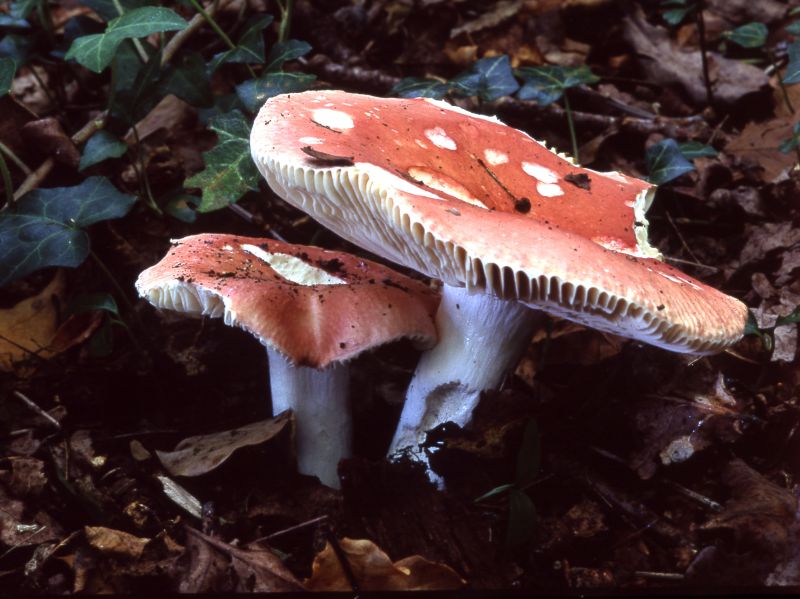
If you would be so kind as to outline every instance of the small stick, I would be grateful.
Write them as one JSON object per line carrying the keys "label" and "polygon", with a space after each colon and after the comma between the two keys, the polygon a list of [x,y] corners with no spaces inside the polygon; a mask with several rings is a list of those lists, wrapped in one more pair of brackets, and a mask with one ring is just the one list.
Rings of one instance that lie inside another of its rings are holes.
{"label": "small stick", "polygon": [[326,538],[331,545],[346,577],[351,587],[354,592],[359,592],[359,586],[351,567],[346,555],[331,531],[326,529],[325,534]]}
{"label": "small stick", "polygon": [[292,532],[299,530],[326,520],[329,515],[323,515],[284,529],[272,533],[266,536],[257,539],[251,542],[256,543],[267,541]]}
{"label": "small stick", "polygon": [[61,424],[51,415],[46,412],[30,399],[22,393],[16,390],[12,393],[33,411],[44,418],[58,430],[61,430]]}
{"label": "small stick", "polygon": [[653,580],[672,581],[683,581],[685,577],[683,574],[677,573],[662,572],[640,571],[635,571],[634,575],[644,578]]}

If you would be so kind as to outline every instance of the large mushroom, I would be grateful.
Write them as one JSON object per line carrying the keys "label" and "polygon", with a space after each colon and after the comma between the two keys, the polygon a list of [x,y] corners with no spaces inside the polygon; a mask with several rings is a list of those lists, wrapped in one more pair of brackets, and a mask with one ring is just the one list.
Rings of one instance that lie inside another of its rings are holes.
{"label": "large mushroom", "polygon": [[367,350],[401,338],[410,338],[423,347],[429,347],[437,340],[432,318],[439,299],[427,286],[381,265],[345,253],[263,239],[220,234],[201,234],[173,241],[169,252],[161,261],[141,273],[136,283],[139,294],[158,308],[199,316],[222,317],[227,325],[240,327],[255,336],[267,347],[273,414],[292,408],[295,414],[298,471],[318,477],[327,486],[338,488],[337,463],[351,454],[352,425],[349,404],[349,367],[346,362]]}
{"label": "large mushroom", "polygon": [[258,168],[276,194],[343,237],[383,257],[444,281],[443,299],[436,317],[440,343],[423,355],[410,386],[390,452],[421,443],[425,431],[449,420],[465,426],[482,391],[498,386],[530,338],[538,310],[673,351],[697,354],[712,354],[737,341],[743,334],[747,313],[744,304],[660,261],[659,252],[648,244],[646,212],[654,193],[650,183],[615,172],[603,173],[581,168],[524,133],[491,118],[471,113],[441,101],[426,99],[386,99],[335,91],[312,91],[270,98],[258,114],[251,133],[251,152]]}

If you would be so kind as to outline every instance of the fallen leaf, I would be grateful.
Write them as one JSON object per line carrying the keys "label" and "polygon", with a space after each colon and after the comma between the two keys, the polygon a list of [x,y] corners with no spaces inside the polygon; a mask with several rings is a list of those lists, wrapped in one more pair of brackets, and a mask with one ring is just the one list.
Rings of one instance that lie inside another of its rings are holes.
{"label": "fallen leaf", "polygon": [[51,282],[38,294],[21,301],[10,309],[0,310],[0,370],[12,371],[17,363],[27,360],[33,354],[45,359],[52,356],[46,348],[56,332],[58,323],[58,312],[55,299],[63,297],[65,279],[62,271],[58,270]]}
{"label": "fallen leaf", "polygon": [[146,545],[151,539],[137,537],[126,532],[99,526],[98,527],[88,526],[84,526],[84,534],[89,545],[102,552],[122,557],[129,557],[137,560],[142,554]]}
{"label": "fallen leaf", "polygon": [[475,18],[464,22],[451,30],[450,35],[451,39],[456,37],[463,33],[470,34],[489,28],[494,27],[514,17],[520,10],[523,4],[522,0],[500,0],[499,2],[491,3],[487,3],[487,10]]}
{"label": "fallen leaf", "polygon": [[23,502],[9,497],[0,486],[0,542],[8,547],[18,547],[36,545],[51,541],[57,541],[64,535],[60,525],[45,512],[41,511],[35,512],[32,516],[28,516]]}
{"label": "fallen leaf", "polygon": [[[418,555],[405,558],[393,563],[389,557],[370,540],[342,538],[339,543],[357,583],[360,591],[430,591],[459,589],[467,583],[456,572],[446,565],[430,561]],[[315,557],[310,578],[305,581],[306,589],[314,591],[353,591],[338,557],[331,544],[327,543],[325,548]]]}
{"label": "fallen leaf", "polygon": [[708,520],[700,529],[715,538],[715,543],[700,552],[687,571],[687,579],[691,581],[702,580],[704,584],[723,584],[730,588],[734,585],[760,585],[788,556],[797,543],[796,518],[799,500],[789,491],[775,484],[750,467],[742,460],[736,459],[728,463],[722,472],[721,481],[731,489],[731,499],[725,503],[723,511]]}
{"label": "fallen leaf", "polygon": [[156,451],[157,457],[172,476],[198,476],[214,470],[230,457],[236,450],[246,446],[257,445],[270,440],[283,430],[292,418],[291,412],[287,411],[274,418],[260,421],[236,429],[186,438],[180,442],[172,452]]}
{"label": "fallen leaf", "polygon": [[[642,11],[638,9],[634,15],[623,20],[626,39],[633,47],[648,76],[648,80],[659,85],[680,87],[696,105],[705,105],[707,101],[705,84],[703,80],[702,59],[699,50],[687,52],[672,42],[666,29],[662,27],[652,26],[648,23]],[[744,62],[726,58],[716,52],[708,51],[707,57],[715,72],[712,78],[712,89],[715,101],[720,104],[729,107],[752,98],[753,95],[768,93],[770,89],[768,79],[762,70]]]}
{"label": "fallen leaf", "polygon": [[22,128],[22,133],[25,143],[34,148],[43,157],[53,157],[56,161],[76,169],[80,160],[80,153],[57,119],[48,117],[26,123]]}
{"label": "fallen leaf", "polygon": [[268,549],[258,548],[239,548],[204,534],[190,527],[186,527],[187,535],[187,551],[190,557],[189,574],[180,584],[180,592],[198,592],[210,590],[231,571],[236,575],[236,583],[229,589],[238,592],[286,592],[303,590],[303,586],[276,555]]}

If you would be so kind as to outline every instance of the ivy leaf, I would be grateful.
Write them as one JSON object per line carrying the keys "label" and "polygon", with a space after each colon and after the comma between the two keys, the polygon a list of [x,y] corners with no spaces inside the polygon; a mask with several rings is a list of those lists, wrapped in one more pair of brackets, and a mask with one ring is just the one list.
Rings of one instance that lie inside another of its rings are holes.
{"label": "ivy leaf", "polygon": [[797,306],[792,312],[786,315],[778,317],[775,323],[775,327],[777,327],[800,322],[800,306]]}
{"label": "ivy leaf", "polygon": [[18,18],[7,14],[0,14],[0,28],[12,30],[30,30],[31,26],[28,21],[22,18]]}
{"label": "ivy leaf", "polygon": [[122,217],[128,213],[136,200],[135,196],[121,193],[104,177],[90,177],[78,186],[35,190],[25,195],[17,202],[15,210],[6,210],[0,214],[0,286],[42,268],[53,266],[75,267],[81,264],[89,253],[89,236],[83,229],[100,221]]}
{"label": "ivy leaf", "polygon": [[[80,0],[80,3],[90,8],[105,21],[108,22],[121,15],[115,2],[107,0]],[[152,2],[147,0],[119,0],[118,6],[121,8],[123,13],[136,9]]]}
{"label": "ivy leaf", "polygon": [[96,73],[102,72],[112,61],[119,45],[126,39],[145,37],[154,33],[183,29],[187,25],[186,21],[171,9],[160,7],[142,7],[127,12],[121,16],[110,21],[104,33],[82,36],[74,40],[64,59],[75,59],[79,64]]}
{"label": "ivy leaf", "polygon": [[213,211],[234,203],[248,191],[257,189],[259,178],[258,172],[251,158],[249,143],[250,126],[248,121],[240,111],[234,111],[214,117],[209,124],[211,129],[217,133],[219,140],[214,148],[203,154],[206,168],[185,181],[184,186],[202,189],[202,200],[197,209],[201,212]]}
{"label": "ivy leaf", "polygon": [[249,112],[257,112],[267,99],[279,94],[305,91],[317,79],[314,75],[303,73],[290,73],[278,72],[276,73],[267,73],[259,78],[246,81],[236,87],[236,92],[239,99]]}
{"label": "ivy leaf", "polygon": [[16,61],[11,58],[3,57],[5,58],[0,58],[0,96],[3,96],[9,92],[16,72]]}
{"label": "ivy leaf", "polygon": [[688,172],[694,170],[694,166],[683,155],[677,143],[674,139],[665,139],[647,148],[646,158],[649,174],[648,180],[656,185],[660,185],[670,181]]}
{"label": "ivy leaf", "polygon": [[119,158],[127,152],[128,146],[121,140],[111,133],[105,130],[100,130],[90,137],[86,143],[79,164],[78,170],[81,171],[93,165],[111,158]]}
{"label": "ivy leaf", "polygon": [[284,42],[279,42],[273,45],[266,59],[266,63],[265,71],[272,72],[280,70],[286,62],[296,59],[306,54],[312,50],[311,45],[304,41],[291,39]]}
{"label": "ivy leaf", "polygon": [[599,79],[585,64],[575,67],[550,66],[536,67],[524,67],[516,70],[518,75],[525,82],[516,95],[520,100],[533,100],[542,106],[547,105],[561,98],[565,90],[578,85],[596,83]]}
{"label": "ivy leaf", "polygon": [[166,213],[180,221],[190,223],[194,222],[197,217],[196,208],[200,205],[201,201],[199,197],[183,193],[178,193],[169,198],[164,205],[164,209]]}
{"label": "ivy leaf", "polygon": [[666,10],[662,13],[662,17],[669,25],[676,26],[680,24],[694,9],[694,6],[687,6],[689,7],[678,8]]}
{"label": "ivy leaf", "polygon": [[114,98],[114,103],[111,110],[113,115],[131,126],[146,116],[164,95],[157,93],[157,83],[159,79],[161,68],[161,52],[157,51],[141,68],[138,72],[131,88],[118,91]]}
{"label": "ivy leaf", "polygon": [[106,292],[96,292],[94,293],[86,293],[80,294],[72,298],[68,303],[66,311],[69,314],[79,314],[89,311],[102,310],[117,316],[119,315],[118,306],[112,295]]}
{"label": "ivy leaf", "polygon": [[474,500],[475,503],[479,503],[484,501],[490,498],[501,494],[510,490],[514,488],[514,484],[504,484],[494,488],[480,496]]}
{"label": "ivy leaf", "polygon": [[536,521],[536,510],[529,496],[523,491],[516,489],[512,489],[509,493],[509,507],[508,526],[506,536],[506,546],[509,548],[516,548],[528,542],[532,537],[535,529]]}
{"label": "ivy leaf", "polygon": [[512,94],[519,88],[519,84],[513,75],[508,55],[502,55],[497,57],[485,58],[477,61],[470,69],[451,80],[451,85],[454,91],[467,96],[477,96],[482,100],[488,102],[495,100],[503,96]]}
{"label": "ivy leaf", "polygon": [[794,21],[786,26],[784,30],[791,35],[796,35],[794,36],[800,35],[800,21]]}
{"label": "ivy leaf", "polygon": [[228,51],[219,56],[218,62],[215,63],[215,67],[223,63],[253,63],[260,64],[264,63],[265,47],[263,37],[263,30],[273,22],[273,15],[268,14],[259,16],[249,20],[245,27],[244,32],[238,41],[236,48]]}
{"label": "ivy leaf", "polygon": [[684,157],[689,160],[702,157],[715,157],[718,155],[718,151],[712,146],[696,141],[691,141],[678,144],[679,150]]}
{"label": "ivy leaf", "polygon": [[42,0],[16,0],[11,3],[9,12],[12,17],[24,19],[27,18],[34,8],[41,4]]}
{"label": "ivy leaf", "polygon": [[4,36],[0,42],[0,57],[13,59],[17,65],[22,65],[26,63],[29,56],[34,45],[36,36],[23,34],[10,33]]}
{"label": "ivy leaf", "polygon": [[193,106],[206,108],[212,106],[214,100],[209,80],[206,74],[206,66],[201,54],[191,53],[184,56],[178,64],[171,65],[162,76],[158,86],[161,97],[171,93]]}
{"label": "ivy leaf", "polygon": [[413,77],[407,77],[398,82],[390,91],[391,94],[403,98],[419,98],[417,97],[440,99],[444,97],[449,91],[449,85],[434,79],[425,79]]}
{"label": "ivy leaf", "polygon": [[763,23],[757,22],[752,22],[741,26],[731,31],[724,32],[722,36],[732,42],[744,48],[758,48],[762,47],[766,44],[768,32],[767,26]]}
{"label": "ivy leaf", "polygon": [[787,50],[789,58],[789,61],[785,70],[783,81],[784,84],[794,84],[800,82],[800,40],[797,40],[788,46]]}

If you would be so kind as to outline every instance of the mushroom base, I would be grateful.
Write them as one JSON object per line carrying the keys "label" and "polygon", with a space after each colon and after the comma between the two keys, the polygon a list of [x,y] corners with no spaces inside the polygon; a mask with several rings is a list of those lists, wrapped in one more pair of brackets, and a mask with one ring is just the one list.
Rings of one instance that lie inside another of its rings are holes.
{"label": "mushroom base", "polygon": [[323,484],[338,489],[340,484],[337,472],[338,462],[352,455],[352,421],[349,402],[349,367],[338,363],[321,370],[292,364],[281,354],[272,348],[266,348],[268,352],[273,416],[289,409],[293,410],[295,418],[295,434],[298,470],[302,474],[317,476]]}
{"label": "mushroom base", "polygon": [[421,453],[415,450],[424,440],[426,432],[446,422],[452,422],[462,427],[467,425],[483,391],[498,388],[510,369],[514,367],[531,338],[534,329],[543,314],[514,301],[507,301],[482,293],[470,294],[466,289],[444,285],[441,303],[435,318],[440,341],[435,347],[423,354],[409,387],[397,429],[389,449],[389,456],[410,446],[412,455],[419,458]]}

